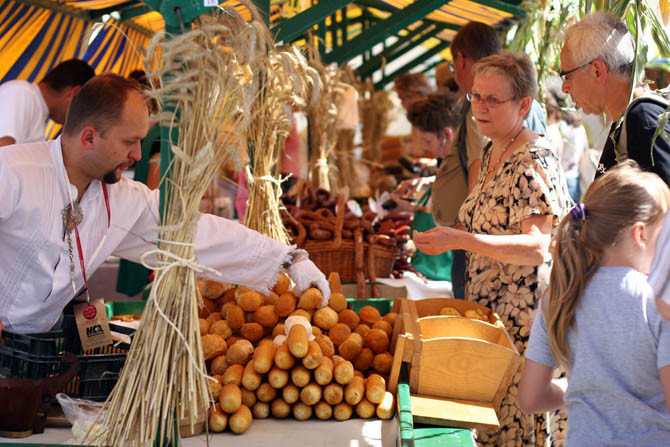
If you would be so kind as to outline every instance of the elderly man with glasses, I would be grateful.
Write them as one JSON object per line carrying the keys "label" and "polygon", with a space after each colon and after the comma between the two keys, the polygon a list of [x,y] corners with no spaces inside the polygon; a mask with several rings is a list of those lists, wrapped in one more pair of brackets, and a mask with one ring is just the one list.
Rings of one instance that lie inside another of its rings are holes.
{"label": "elderly man with glasses", "polygon": [[[596,177],[617,164],[627,159],[634,159],[643,169],[656,173],[670,186],[670,142],[661,136],[655,137],[658,126],[658,119],[668,106],[667,99],[653,93],[645,86],[636,86],[634,100],[630,102],[631,81],[634,59],[636,54],[634,40],[623,21],[606,12],[597,12],[586,16],[579,22],[567,28],[564,34],[564,44],[561,54],[561,77],[563,81],[562,91],[569,94],[576,105],[587,114],[605,114],[608,120],[613,122],[599,162]],[[664,130],[670,137],[670,121],[665,124]]]}

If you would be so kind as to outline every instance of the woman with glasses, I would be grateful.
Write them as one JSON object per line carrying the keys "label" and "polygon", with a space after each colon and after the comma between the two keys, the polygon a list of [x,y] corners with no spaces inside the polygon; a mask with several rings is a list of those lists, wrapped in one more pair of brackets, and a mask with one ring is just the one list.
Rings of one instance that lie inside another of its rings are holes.
{"label": "woman with glasses", "polygon": [[[461,207],[458,217],[463,228],[439,227],[413,236],[416,247],[429,255],[456,249],[468,251],[468,266],[466,272],[466,299],[488,306],[502,318],[521,355],[527,345],[531,322],[540,297],[547,286],[549,251],[552,230],[571,207],[571,201],[559,162],[547,141],[524,126],[524,121],[537,90],[535,70],[528,56],[523,53],[502,52],[482,59],[473,66],[474,84],[467,96],[479,131],[491,140],[482,153],[482,163],[477,183]],[[484,445],[497,446],[562,445],[566,421],[557,415],[531,416],[522,413],[517,403],[517,388],[520,372],[516,376],[499,410],[501,429],[493,434],[479,433],[479,441]]]}

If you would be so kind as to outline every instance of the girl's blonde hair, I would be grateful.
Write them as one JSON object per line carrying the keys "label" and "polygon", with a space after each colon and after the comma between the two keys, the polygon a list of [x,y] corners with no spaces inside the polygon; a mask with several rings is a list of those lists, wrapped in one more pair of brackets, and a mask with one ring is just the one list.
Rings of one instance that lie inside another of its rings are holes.
{"label": "girl's blonde hair", "polygon": [[587,217],[581,220],[571,212],[564,217],[559,226],[555,239],[556,243],[550,279],[548,299],[544,303],[543,309],[551,352],[560,366],[569,368],[567,334],[575,319],[575,313],[584,290],[588,282],[598,269],[604,250],[617,242],[624,231],[639,221],[651,226],[662,219],[670,206],[670,191],[665,183],[655,174],[642,171],[633,161],[628,161],[612,169],[594,182],[587,191],[583,199]]}

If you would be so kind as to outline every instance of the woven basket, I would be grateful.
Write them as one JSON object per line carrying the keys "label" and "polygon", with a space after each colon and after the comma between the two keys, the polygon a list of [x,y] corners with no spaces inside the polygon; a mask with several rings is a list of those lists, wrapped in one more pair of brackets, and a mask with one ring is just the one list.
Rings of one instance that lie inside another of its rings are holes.
{"label": "woven basket", "polygon": [[[342,242],[339,248],[333,248],[333,241],[317,241],[309,240],[301,247],[308,251],[311,259],[327,277],[332,272],[338,272],[342,282],[356,282],[355,269],[355,248],[354,241],[345,239]],[[378,278],[388,278],[391,273],[395,258],[397,254],[397,247],[387,247],[376,244],[373,246],[375,261],[375,273]],[[368,260],[368,251],[370,247],[369,243],[364,243],[364,259]]]}

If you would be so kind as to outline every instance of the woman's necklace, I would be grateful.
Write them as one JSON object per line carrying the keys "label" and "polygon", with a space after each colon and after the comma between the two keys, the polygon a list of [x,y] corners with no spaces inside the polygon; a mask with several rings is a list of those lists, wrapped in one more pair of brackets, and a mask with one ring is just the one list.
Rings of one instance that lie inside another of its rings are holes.
{"label": "woman's necklace", "polygon": [[491,157],[489,160],[489,163],[487,167],[487,173],[489,174],[497,170],[501,162],[504,155],[511,146],[520,135],[525,129],[525,126],[522,126],[520,130],[516,134],[505,146],[501,152],[495,163],[492,163]]}

